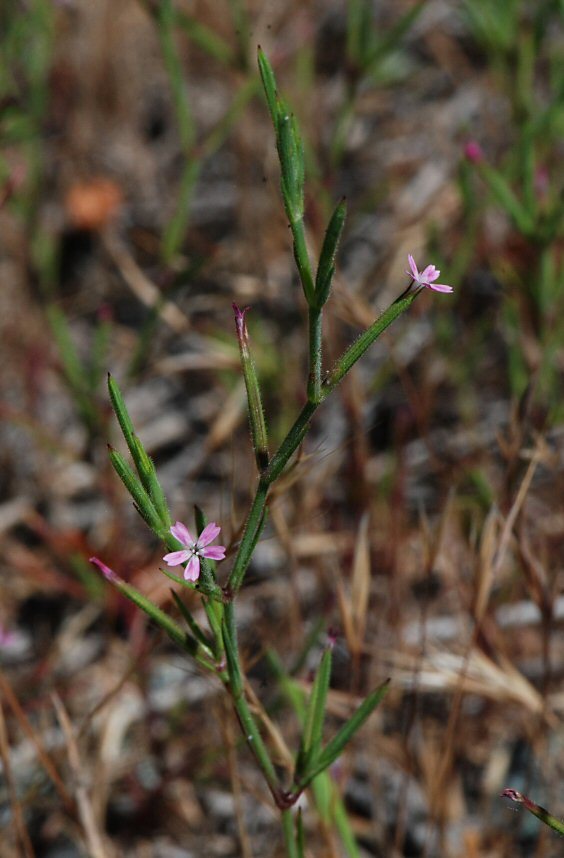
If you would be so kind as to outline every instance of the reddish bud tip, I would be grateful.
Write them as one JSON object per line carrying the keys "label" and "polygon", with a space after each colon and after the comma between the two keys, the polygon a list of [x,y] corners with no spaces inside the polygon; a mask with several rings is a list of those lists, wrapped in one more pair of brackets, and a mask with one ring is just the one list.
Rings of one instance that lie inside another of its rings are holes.
{"label": "reddish bud tip", "polygon": [[500,795],[513,801],[521,803],[523,802],[524,798],[521,793],[516,790],[512,788],[506,788]]}
{"label": "reddish bud tip", "polygon": [[119,583],[121,579],[119,577],[113,570],[96,557],[89,557],[89,562],[97,566],[105,578],[110,582],[115,584]]}
{"label": "reddish bud tip", "polygon": [[245,307],[241,310],[236,303],[231,304],[235,314],[235,319],[237,334],[240,339],[246,338],[247,334],[245,322],[245,315],[247,311],[249,311],[250,307]]}

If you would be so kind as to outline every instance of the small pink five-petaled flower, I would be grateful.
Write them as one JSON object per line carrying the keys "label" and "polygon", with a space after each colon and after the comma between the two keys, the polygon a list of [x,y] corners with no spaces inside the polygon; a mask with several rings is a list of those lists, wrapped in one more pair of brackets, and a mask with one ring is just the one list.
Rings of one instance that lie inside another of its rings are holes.
{"label": "small pink five-petaled flower", "polygon": [[434,265],[429,265],[420,273],[412,255],[408,254],[408,260],[411,271],[405,271],[419,287],[426,287],[438,292],[447,293],[454,292],[451,286],[443,284],[438,284],[434,282],[440,276],[440,270],[436,269]]}
{"label": "small pink five-petaled flower", "polygon": [[184,579],[194,582],[198,580],[200,573],[200,558],[207,558],[213,560],[223,560],[225,556],[225,546],[206,547],[220,534],[221,528],[212,522],[205,527],[197,540],[194,540],[186,526],[178,521],[170,529],[171,534],[186,548],[166,554],[163,558],[167,565],[171,567],[180,565],[188,561],[184,571]]}

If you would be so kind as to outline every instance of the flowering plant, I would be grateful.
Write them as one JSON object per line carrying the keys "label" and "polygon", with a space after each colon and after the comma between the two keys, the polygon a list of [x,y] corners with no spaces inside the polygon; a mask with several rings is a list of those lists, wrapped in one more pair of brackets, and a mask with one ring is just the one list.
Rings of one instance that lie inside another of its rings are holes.
{"label": "flowering plant", "polygon": [[[303,730],[290,779],[283,780],[264,734],[271,729],[270,720],[250,696],[238,644],[235,604],[267,516],[269,493],[306,437],[314,413],[374,341],[410,306],[424,286],[438,292],[453,292],[452,287],[435,282],[441,273],[431,264],[420,273],[411,254],[408,258],[412,283],[339,358],[329,372],[323,370],[322,322],[324,306],[329,299],[346,211],[345,200],[338,203],[328,223],[315,274],[307,248],[304,220],[304,149],[295,119],[278,95],[273,70],[263,53],[259,50],[259,68],[275,132],[281,170],[281,192],[292,235],[294,255],[308,311],[309,361],[306,402],[276,452],[270,453],[260,386],[253,359],[244,311],[234,305],[236,332],[247,396],[249,420],[257,470],[256,489],[229,572],[219,580],[214,564],[226,557],[226,547],[210,544],[221,534],[216,522],[207,523],[203,511],[195,508],[196,538],[183,522],[172,523],[168,505],[153,463],[137,436],[118,385],[110,375],[108,382],[111,402],[135,466],[135,471],[118,450],[110,447],[110,460],[132,497],[137,510],[154,533],[170,549],[163,558],[168,568],[161,570],[176,583],[200,594],[208,625],[205,630],[177,593],[172,593],[187,628],[183,627],[99,559],[91,558],[108,581],[152,618],[178,646],[221,681],[232,699],[243,734],[279,810],[288,857],[304,856],[304,834],[300,817],[294,818],[290,811],[308,786],[323,783],[334,803],[341,801],[326,772],[384,697],[389,683],[384,681],[370,693],[336,734],[324,744],[323,734],[331,671],[333,638],[324,650],[307,699],[293,688],[293,697]],[[340,814],[339,831],[345,843],[355,843],[344,813]],[[274,668],[287,687],[291,681],[273,656]],[[169,569],[184,565],[182,578]]]}

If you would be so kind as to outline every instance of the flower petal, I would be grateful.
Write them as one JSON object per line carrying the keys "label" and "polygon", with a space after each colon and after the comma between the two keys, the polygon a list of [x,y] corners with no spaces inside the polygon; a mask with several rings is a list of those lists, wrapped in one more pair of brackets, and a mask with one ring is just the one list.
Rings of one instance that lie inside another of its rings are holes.
{"label": "flower petal", "polygon": [[436,269],[434,265],[430,264],[423,271],[420,276],[420,281],[428,285],[434,281],[438,278],[440,274],[440,270]]}
{"label": "flower petal", "polygon": [[[411,274],[414,280],[419,280],[419,273],[413,257],[410,253],[408,259],[409,266],[411,270]],[[408,273],[410,272],[405,272]]]}
{"label": "flower petal", "polygon": [[186,561],[193,556],[191,551],[187,550],[181,550],[166,554],[163,558],[167,565],[171,567],[180,565]]}
{"label": "flower petal", "polygon": [[225,550],[226,550],[224,546],[214,546],[207,548],[203,548],[200,552],[201,556],[213,560],[221,560],[225,559]]}
{"label": "flower petal", "polygon": [[429,288],[435,291],[443,293],[450,293],[454,292],[453,287],[445,284],[436,284],[427,284]]}
{"label": "flower petal", "polygon": [[182,544],[188,547],[192,547],[195,543],[189,531],[185,525],[181,522],[177,521],[175,525],[171,526],[170,531],[175,538]]}
{"label": "flower petal", "polygon": [[210,522],[204,529],[200,535],[198,539],[198,547],[201,548],[208,545],[211,542],[220,534],[221,528],[217,526],[215,522]]}
{"label": "flower petal", "polygon": [[186,567],[184,572],[184,576],[185,580],[194,582],[198,580],[200,573],[200,563],[199,559],[196,555],[192,555]]}

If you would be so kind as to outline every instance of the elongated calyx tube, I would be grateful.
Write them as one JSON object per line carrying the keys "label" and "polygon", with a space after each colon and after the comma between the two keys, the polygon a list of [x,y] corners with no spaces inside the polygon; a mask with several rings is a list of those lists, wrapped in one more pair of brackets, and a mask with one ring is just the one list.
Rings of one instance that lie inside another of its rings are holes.
{"label": "elongated calyx tube", "polygon": [[249,308],[240,309],[234,302],[233,307],[235,315],[235,323],[247,396],[249,420],[254,451],[258,470],[262,473],[269,464],[269,459],[266,427],[258,379],[254,362],[251,355],[249,337],[245,319],[245,315]]}

